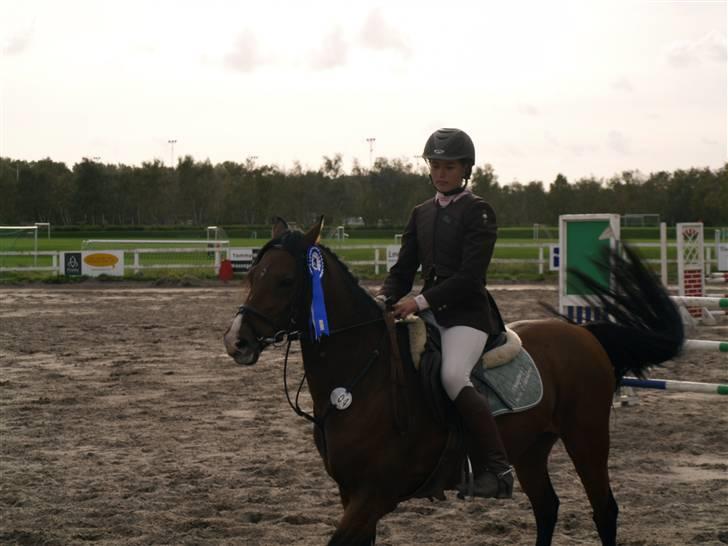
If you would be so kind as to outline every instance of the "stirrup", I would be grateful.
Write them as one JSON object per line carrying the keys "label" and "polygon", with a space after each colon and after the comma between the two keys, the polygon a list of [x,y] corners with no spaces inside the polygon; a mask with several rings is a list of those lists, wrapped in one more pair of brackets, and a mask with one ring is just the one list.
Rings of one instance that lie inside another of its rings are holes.
{"label": "stirrup", "polygon": [[495,498],[503,499],[508,498],[512,498],[513,487],[514,483],[514,469],[510,465],[508,469],[500,473],[496,474],[498,481],[498,492]]}
{"label": "stirrup", "polygon": [[[463,466],[461,483],[456,486],[458,491],[457,497],[462,500],[476,498],[474,497],[503,499],[512,498],[512,493],[514,480],[513,475],[513,468],[509,466],[507,470],[497,473],[487,470],[482,473],[477,479],[474,475],[472,465],[468,456]],[[480,481],[491,482],[479,485],[489,488],[485,491],[476,491],[476,484]]]}

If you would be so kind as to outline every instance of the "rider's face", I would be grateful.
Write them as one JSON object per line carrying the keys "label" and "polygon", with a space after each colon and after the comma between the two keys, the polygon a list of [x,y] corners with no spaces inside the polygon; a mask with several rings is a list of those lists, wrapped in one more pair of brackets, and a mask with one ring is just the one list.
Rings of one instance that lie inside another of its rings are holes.
{"label": "rider's face", "polygon": [[446,160],[430,159],[429,164],[431,178],[437,190],[443,193],[454,190],[460,186],[465,174],[465,167],[460,161],[452,160]]}

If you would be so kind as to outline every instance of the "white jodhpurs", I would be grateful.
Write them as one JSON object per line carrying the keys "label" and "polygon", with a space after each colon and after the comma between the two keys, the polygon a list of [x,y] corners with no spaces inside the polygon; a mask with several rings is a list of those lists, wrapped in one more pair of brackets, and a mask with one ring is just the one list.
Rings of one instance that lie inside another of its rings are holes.
{"label": "white jodhpurs", "polygon": [[454,401],[462,389],[467,386],[473,386],[470,377],[471,372],[482,353],[489,335],[479,330],[466,326],[443,327],[438,324],[433,314],[429,309],[420,313],[420,317],[428,323],[437,327],[440,333],[442,354],[441,377],[442,384],[449,398]]}

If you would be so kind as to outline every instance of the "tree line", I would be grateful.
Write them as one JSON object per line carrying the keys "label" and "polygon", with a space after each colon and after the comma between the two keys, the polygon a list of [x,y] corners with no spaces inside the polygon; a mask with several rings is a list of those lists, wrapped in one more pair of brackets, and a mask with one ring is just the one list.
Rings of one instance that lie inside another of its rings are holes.
{"label": "tree line", "polygon": [[[330,226],[361,220],[368,226],[402,226],[412,206],[434,195],[425,166],[399,159],[378,158],[369,170],[355,164],[350,173],[344,173],[341,156],[325,157],[317,170],[305,169],[299,164],[288,170],[271,165],[259,165],[250,159],[244,163],[199,161],[190,156],[180,158],[173,169],[156,160],[136,166],[106,164],[87,158],[71,167],[49,159],[29,162],[0,157],[0,226],[47,222],[57,225],[196,225],[242,225],[265,224],[276,214],[305,226],[322,213]],[[559,214],[601,212],[628,214],[658,214],[668,224],[685,221],[701,221],[710,226],[728,226],[728,163],[719,169],[699,168],[644,174],[638,171],[626,171],[604,180],[591,177],[570,181],[559,173],[548,187],[541,181],[501,183],[490,164],[475,167],[471,181],[471,189],[491,203],[498,216],[500,226],[529,226],[535,223],[556,225]]]}

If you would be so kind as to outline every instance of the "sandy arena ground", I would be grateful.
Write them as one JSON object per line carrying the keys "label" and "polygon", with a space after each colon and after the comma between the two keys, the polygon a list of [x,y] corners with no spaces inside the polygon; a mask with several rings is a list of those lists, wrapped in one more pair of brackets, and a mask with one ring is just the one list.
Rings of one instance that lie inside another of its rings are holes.
{"label": "sandy arena ground", "polygon": [[[289,409],[282,390],[282,351],[270,351],[254,367],[241,368],[225,355],[220,338],[243,295],[240,287],[159,288],[90,283],[69,287],[0,289],[0,544],[39,545],[95,544],[112,545],[240,545],[325,544],[341,513],[336,487],[325,473],[311,441],[311,426]],[[613,409],[611,465],[612,486],[620,508],[619,541],[624,545],[728,544],[728,397],[640,390],[639,405]],[[397,545],[480,545],[533,544],[536,528],[525,496],[517,486],[513,501],[409,501],[380,522],[378,543]],[[598,543],[586,496],[560,443],[551,457],[552,480],[562,503],[554,543],[562,546]],[[728,358],[705,353],[679,359],[651,375],[658,378],[728,383]],[[498,289],[493,292],[507,320],[544,316],[536,301],[557,302],[554,290]],[[690,337],[728,340],[728,319],[723,326],[702,329]],[[293,354],[292,378],[300,378],[299,354]]]}

